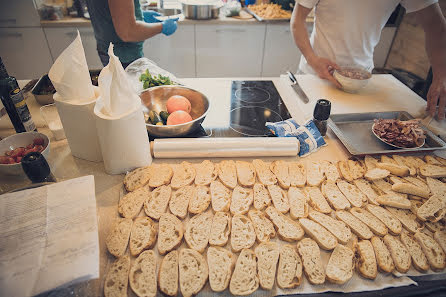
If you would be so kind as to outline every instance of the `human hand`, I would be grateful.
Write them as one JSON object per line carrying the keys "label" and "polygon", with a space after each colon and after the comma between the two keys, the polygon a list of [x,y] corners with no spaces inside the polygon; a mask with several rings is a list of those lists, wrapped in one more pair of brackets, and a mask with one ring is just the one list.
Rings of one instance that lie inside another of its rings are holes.
{"label": "human hand", "polygon": [[163,21],[162,24],[162,33],[168,36],[174,33],[177,29],[177,22],[179,18],[171,18],[173,19],[168,19]]}
{"label": "human hand", "polygon": [[162,22],[154,17],[159,16],[163,15],[158,12],[150,10],[147,11],[143,11],[143,14],[144,22],[149,23],[153,23]]}
{"label": "human hand", "polygon": [[320,78],[328,80],[332,82],[336,87],[340,88],[342,87],[338,81],[333,77],[333,72],[335,69],[339,69],[339,66],[335,63],[325,58],[316,56],[313,58],[307,60],[309,64],[317,74]]}
{"label": "human hand", "polygon": [[437,105],[438,103],[438,109],[437,120],[441,120],[445,119],[446,99],[446,75],[434,75],[433,80],[428,92],[427,97],[427,105],[426,109],[431,116],[435,116]]}

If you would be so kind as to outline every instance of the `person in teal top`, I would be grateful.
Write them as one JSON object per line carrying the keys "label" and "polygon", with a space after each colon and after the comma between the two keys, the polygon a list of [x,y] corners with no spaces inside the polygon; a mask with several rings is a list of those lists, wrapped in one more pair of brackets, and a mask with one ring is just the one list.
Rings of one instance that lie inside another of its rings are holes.
{"label": "person in teal top", "polygon": [[104,66],[108,65],[109,57],[107,53],[110,42],[114,44],[114,53],[120,60],[124,68],[136,59],[143,57],[143,41],[156,35],[162,33],[168,36],[174,33],[177,28],[177,19],[168,19],[162,22],[158,21],[155,17],[161,14],[153,11],[146,11],[142,12],[139,0],[87,0],[87,4],[97,43],[97,49],[100,59]]}

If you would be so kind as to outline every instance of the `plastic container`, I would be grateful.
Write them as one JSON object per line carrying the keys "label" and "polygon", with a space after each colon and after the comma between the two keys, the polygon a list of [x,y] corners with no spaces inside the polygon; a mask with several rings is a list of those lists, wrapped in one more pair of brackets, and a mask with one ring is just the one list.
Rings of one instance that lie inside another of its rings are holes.
{"label": "plastic container", "polygon": [[41,114],[54,136],[56,140],[61,140],[66,138],[62,123],[61,121],[56,107],[55,104],[51,104],[43,106],[40,109]]}

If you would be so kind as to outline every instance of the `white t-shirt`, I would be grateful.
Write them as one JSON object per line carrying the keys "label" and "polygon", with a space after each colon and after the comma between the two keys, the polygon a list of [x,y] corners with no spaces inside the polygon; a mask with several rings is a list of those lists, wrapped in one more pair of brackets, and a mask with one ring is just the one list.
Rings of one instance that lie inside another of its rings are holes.
{"label": "white t-shirt", "polygon": [[[315,20],[312,33],[310,39],[311,44],[316,55],[327,58],[341,66],[360,66],[370,71],[374,68],[373,59],[373,51],[380,39],[381,32],[391,14],[400,2],[405,8],[407,13],[413,12],[424,8],[439,1],[435,0],[296,0],[301,5],[308,8],[315,8]],[[315,73],[304,57],[302,56],[299,67],[304,73]]]}

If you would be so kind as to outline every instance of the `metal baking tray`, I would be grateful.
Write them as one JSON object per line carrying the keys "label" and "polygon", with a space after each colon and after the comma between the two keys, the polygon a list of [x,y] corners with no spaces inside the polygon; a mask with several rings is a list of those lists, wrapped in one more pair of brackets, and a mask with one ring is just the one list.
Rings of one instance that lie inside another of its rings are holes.
{"label": "metal baking tray", "polygon": [[396,111],[392,112],[377,112],[363,113],[337,114],[331,115],[328,121],[329,126],[346,148],[352,155],[370,155],[396,153],[417,152],[421,152],[432,151],[446,148],[446,143],[439,138],[426,127],[422,125],[420,126],[426,131],[426,138],[424,146],[417,148],[413,148],[399,149],[386,144],[379,140],[372,132],[372,126],[375,119],[391,119],[408,120],[413,118],[409,113],[402,111]]}
{"label": "metal baking tray", "polygon": [[250,10],[250,9],[246,7],[245,10],[252,15],[259,21],[261,22],[268,21],[288,21],[291,19],[289,18],[263,18],[258,15],[254,12]]}

